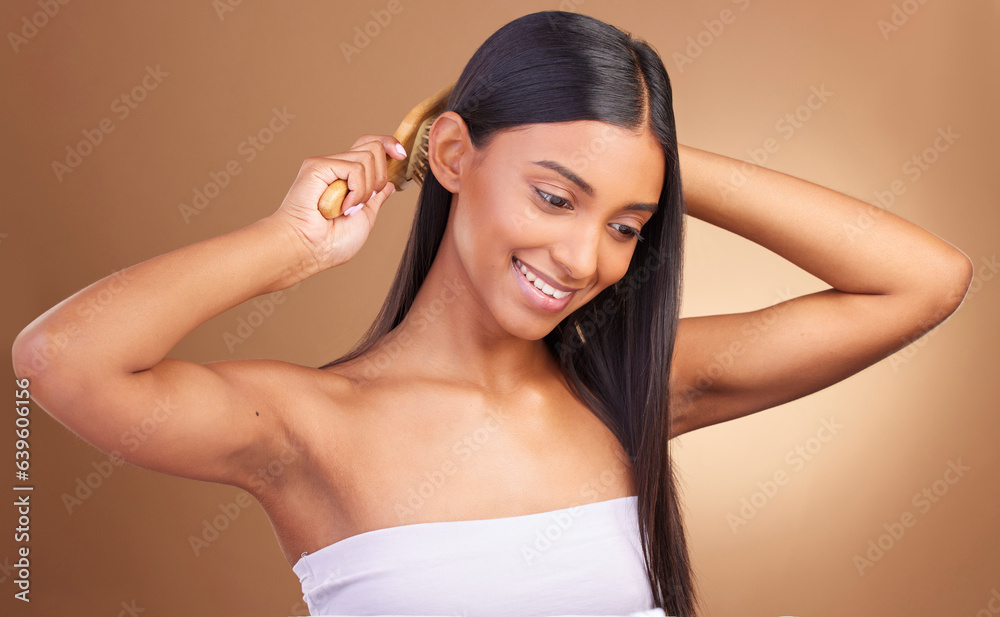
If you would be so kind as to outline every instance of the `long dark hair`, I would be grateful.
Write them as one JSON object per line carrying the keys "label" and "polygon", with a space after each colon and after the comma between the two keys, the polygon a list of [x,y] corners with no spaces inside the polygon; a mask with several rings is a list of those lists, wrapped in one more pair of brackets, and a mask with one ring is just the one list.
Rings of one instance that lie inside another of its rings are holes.
{"label": "long dark hair", "polygon": [[[561,322],[544,340],[559,362],[576,396],[596,414],[620,441],[636,473],[639,527],[648,577],[656,604],[671,616],[688,617],[695,614],[694,585],[668,444],[671,437],[668,380],[678,320],[684,211],[669,77],[657,52],[644,41],[590,16],[551,10],[524,16],[498,29],[472,56],[454,87],[447,106],[467,123],[474,147],[484,148],[498,131],[532,123],[595,120],[638,131],[648,128],[660,142],[665,156],[664,180],[657,211],[644,227],[645,239],[638,243],[625,276]],[[403,320],[431,267],[449,218],[451,196],[429,170],[420,192],[416,214],[405,252],[386,301],[371,328],[352,351],[322,369],[363,355]]]}

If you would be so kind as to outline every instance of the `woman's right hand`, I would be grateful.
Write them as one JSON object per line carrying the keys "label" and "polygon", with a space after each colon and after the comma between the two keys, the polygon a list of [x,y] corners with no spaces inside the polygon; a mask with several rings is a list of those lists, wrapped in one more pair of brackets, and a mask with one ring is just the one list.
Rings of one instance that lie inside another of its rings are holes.
{"label": "woman's right hand", "polygon": [[[394,137],[385,135],[364,135],[358,139],[348,151],[334,155],[310,157],[304,161],[295,180],[278,210],[271,216],[287,224],[303,242],[312,274],[347,262],[359,251],[369,235],[382,205],[395,190],[395,186],[387,180],[387,155],[398,160],[406,159],[402,146]],[[363,204],[361,208],[350,215],[327,219],[319,212],[318,205],[320,198],[329,185],[339,179],[345,180],[349,191],[343,201],[342,211],[347,212],[356,205]]]}

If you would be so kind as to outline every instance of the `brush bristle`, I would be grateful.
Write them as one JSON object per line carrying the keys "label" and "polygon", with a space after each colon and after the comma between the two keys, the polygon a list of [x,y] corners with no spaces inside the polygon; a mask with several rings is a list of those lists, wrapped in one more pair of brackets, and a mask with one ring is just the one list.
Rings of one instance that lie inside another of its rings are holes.
{"label": "brush bristle", "polygon": [[407,166],[406,177],[407,180],[412,180],[422,185],[425,178],[428,167],[428,159],[429,136],[430,128],[437,116],[433,116],[425,120],[421,125],[416,135]]}

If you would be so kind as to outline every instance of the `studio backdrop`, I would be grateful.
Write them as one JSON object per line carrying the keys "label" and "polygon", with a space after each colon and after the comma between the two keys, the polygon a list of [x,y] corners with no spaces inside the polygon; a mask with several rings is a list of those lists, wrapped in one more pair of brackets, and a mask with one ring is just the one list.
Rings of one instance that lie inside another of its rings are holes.
{"label": "studio backdrop", "polygon": [[[1000,615],[1000,378],[1000,240],[996,183],[1000,61],[1000,3],[988,0],[849,0],[834,3],[785,0],[473,2],[406,0],[259,2],[212,0],[158,2],[10,0],[0,10],[8,47],[2,51],[2,204],[0,260],[4,346],[43,311],[100,278],[155,256],[247,225],[276,211],[305,157],[344,151],[363,133],[391,133],[409,108],[454,80],[477,47],[500,26],[531,11],[558,9],[589,14],[645,39],[659,51],[671,78],[679,142],[798,176],[871,203],[873,218],[885,209],[928,229],[963,250],[976,265],[972,287],[959,311],[925,337],[838,385],[784,405],[672,440],[703,614],[754,616],[910,615],[917,617]],[[8,368],[0,452],[4,497],[0,512],[0,615],[305,615],[299,582],[283,557],[262,508],[238,488],[177,478],[122,463],[82,441],[33,403],[20,416],[13,370]],[[401,255],[418,196],[415,188],[390,197],[368,242],[354,260],[275,295],[249,300],[194,329],[168,356],[197,362],[266,357],[316,367],[339,357],[357,341],[379,310]],[[688,218],[682,316],[755,310],[828,286],[754,243]],[[122,448],[138,447],[163,415],[150,410],[150,420],[122,436]],[[18,417],[30,419],[29,447],[15,442]],[[30,471],[17,477],[17,450],[30,450]],[[723,353],[712,370],[724,371],[732,358]],[[863,233],[870,220],[859,219],[853,233]]]}

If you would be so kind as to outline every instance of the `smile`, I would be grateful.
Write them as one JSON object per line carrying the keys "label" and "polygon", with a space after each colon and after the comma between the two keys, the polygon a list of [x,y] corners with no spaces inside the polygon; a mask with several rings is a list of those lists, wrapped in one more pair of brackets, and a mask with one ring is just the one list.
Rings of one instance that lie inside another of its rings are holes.
{"label": "smile", "polygon": [[528,281],[545,294],[556,299],[561,299],[573,292],[567,291],[561,291],[556,289],[537,276],[532,272],[522,263],[514,257],[515,265]]}
{"label": "smile", "polygon": [[560,312],[569,304],[575,290],[558,289],[542,278],[515,257],[512,261],[512,268],[516,275],[522,291],[531,304],[537,308],[549,312]]}

